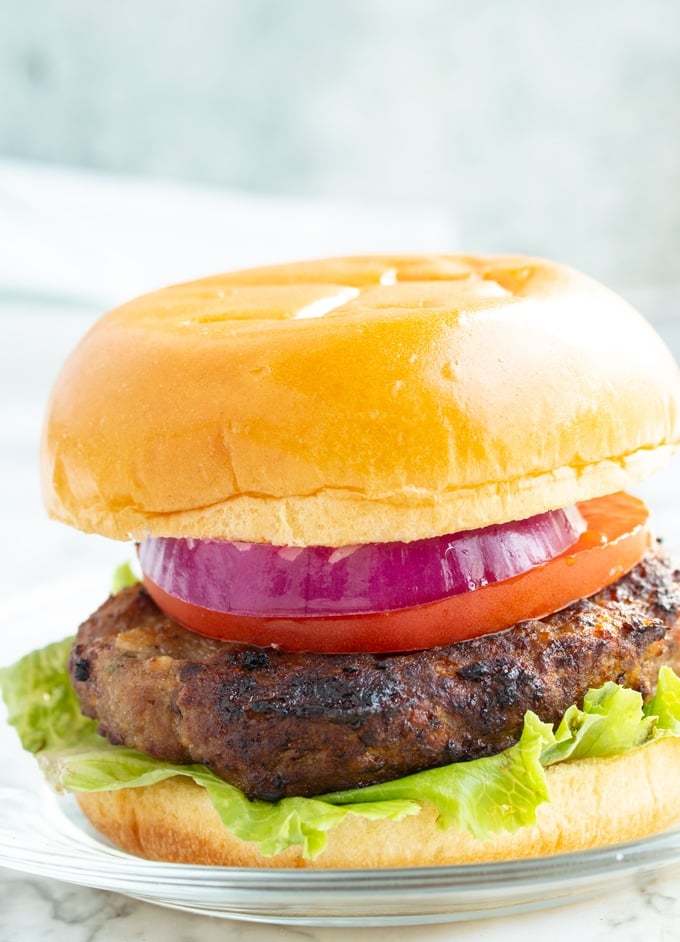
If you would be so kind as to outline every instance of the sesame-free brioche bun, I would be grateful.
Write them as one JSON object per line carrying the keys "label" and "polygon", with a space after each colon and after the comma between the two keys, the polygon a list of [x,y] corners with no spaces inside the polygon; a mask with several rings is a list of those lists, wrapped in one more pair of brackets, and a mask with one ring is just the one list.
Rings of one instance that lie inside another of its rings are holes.
{"label": "sesame-free brioche bun", "polygon": [[83,530],[121,539],[150,535],[206,537],[300,545],[409,540],[520,518],[627,488],[661,466],[680,439],[680,371],[657,334],[626,302],[586,277],[558,264],[525,257],[379,256],[314,261],[231,273],[157,291],[117,308],[97,322],[65,363],[52,394],[42,445],[43,491],[50,515]]}
{"label": "sesame-free brioche bun", "polygon": [[327,848],[314,860],[305,859],[297,846],[273,857],[263,857],[255,845],[239,840],[224,828],[204,789],[181,776],[151,786],[77,794],[79,804],[96,829],[125,851],[147,858],[175,862],[230,866],[275,867],[357,868],[461,864],[531,857],[591,848],[640,838],[660,831],[680,818],[680,790],[677,786],[680,740],[668,737],[620,756],[576,761],[552,766],[546,771],[551,801],[538,806],[536,825],[481,840],[451,828],[444,830],[437,826],[435,809],[426,805],[420,813],[397,821],[385,820],[371,821],[351,814],[329,832]]}

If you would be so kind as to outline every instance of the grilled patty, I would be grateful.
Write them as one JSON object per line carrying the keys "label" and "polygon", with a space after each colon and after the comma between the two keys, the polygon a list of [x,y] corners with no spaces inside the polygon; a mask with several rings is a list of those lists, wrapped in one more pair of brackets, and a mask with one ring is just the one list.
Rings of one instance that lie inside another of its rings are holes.
{"label": "grilled patty", "polygon": [[390,780],[419,770],[496,753],[518,740],[525,710],[534,710],[543,720],[556,723],[569,705],[580,702],[587,689],[612,680],[651,696],[661,664],[680,668],[680,575],[664,552],[656,548],[616,584],[545,619],[523,622],[508,630],[465,642],[424,651],[388,655],[289,653],[206,639],[184,629],[162,613],[140,585],[114,595],[80,627],[70,660],[71,677],[85,714],[98,719],[100,732],[114,743],[127,745],[169,762],[202,762],[251,797],[272,800],[291,795],[309,795]]}

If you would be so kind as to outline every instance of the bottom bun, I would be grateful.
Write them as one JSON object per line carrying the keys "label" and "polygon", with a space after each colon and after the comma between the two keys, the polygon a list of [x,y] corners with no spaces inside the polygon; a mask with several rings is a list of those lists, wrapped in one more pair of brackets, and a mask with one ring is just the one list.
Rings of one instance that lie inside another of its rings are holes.
{"label": "bottom bun", "polygon": [[77,794],[78,803],[95,828],[123,850],[149,859],[198,864],[252,867],[362,868],[456,864],[531,857],[590,848],[638,838],[660,831],[680,818],[680,790],[676,785],[680,764],[680,740],[667,738],[621,756],[559,764],[546,770],[551,800],[538,808],[536,825],[481,841],[459,831],[436,827],[436,810],[426,805],[420,814],[396,822],[387,820],[371,821],[350,814],[328,834],[327,848],[313,860],[304,859],[298,846],[273,857],[263,857],[255,845],[235,838],[224,828],[204,789],[182,776],[146,787]]}

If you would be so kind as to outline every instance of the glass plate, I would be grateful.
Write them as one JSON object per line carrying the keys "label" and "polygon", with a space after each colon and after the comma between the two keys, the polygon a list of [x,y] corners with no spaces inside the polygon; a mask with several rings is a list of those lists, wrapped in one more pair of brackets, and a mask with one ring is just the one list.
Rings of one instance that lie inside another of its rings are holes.
{"label": "glass plate", "polygon": [[[602,894],[632,880],[632,876],[680,862],[680,826],[650,838],[586,852],[491,864],[426,868],[323,871],[204,867],[152,862],[122,853],[96,834],[79,810],[74,798],[55,796],[44,783],[34,759],[22,751],[0,708],[0,752],[6,760],[0,770],[0,866],[88,887],[117,892],[155,904],[201,914],[270,923],[339,926],[377,926],[451,922],[518,913]],[[62,587],[62,597],[53,588],[45,595],[5,603],[0,628],[7,622],[1,662],[5,664],[24,651],[70,632],[79,619],[73,613],[71,587]]]}
{"label": "glass plate", "polygon": [[644,840],[583,852],[535,859],[481,865],[358,871],[263,870],[165,864],[143,860],[120,852],[94,834],[72,798],[59,798],[38,784],[34,788],[0,787],[0,865],[24,872],[99,889],[117,892],[151,903],[201,914],[262,922],[332,926],[377,926],[448,922],[512,914],[555,905],[604,893],[643,871],[650,872],[680,860],[680,830],[674,829]]}

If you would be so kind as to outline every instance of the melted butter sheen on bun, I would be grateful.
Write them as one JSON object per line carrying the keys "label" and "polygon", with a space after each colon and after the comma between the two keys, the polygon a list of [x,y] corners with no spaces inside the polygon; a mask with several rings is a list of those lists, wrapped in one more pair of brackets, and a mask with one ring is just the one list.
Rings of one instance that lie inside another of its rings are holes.
{"label": "melted butter sheen on bun", "polygon": [[525,257],[382,256],[324,260],[237,272],[160,290],[119,307],[97,322],[66,362],[52,394],[42,445],[43,494],[51,516],[83,530],[121,539],[154,535],[208,537],[298,545],[410,540],[515,519],[626,488],[661,466],[680,439],[680,371],[657,334],[626,302],[579,273],[551,262]]}

